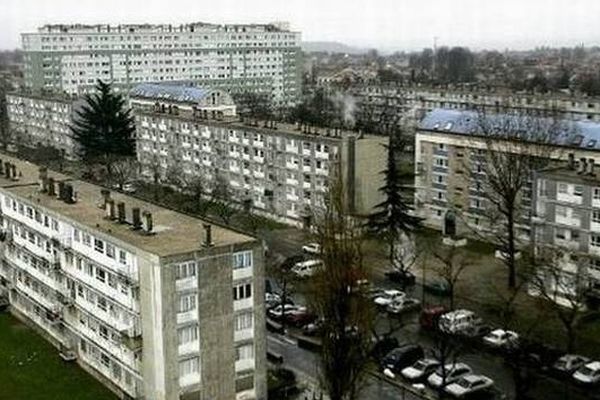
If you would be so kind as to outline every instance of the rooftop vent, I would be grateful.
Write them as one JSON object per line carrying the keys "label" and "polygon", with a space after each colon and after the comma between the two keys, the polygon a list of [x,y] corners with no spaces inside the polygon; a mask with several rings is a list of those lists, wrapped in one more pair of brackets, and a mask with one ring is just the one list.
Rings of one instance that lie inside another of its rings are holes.
{"label": "rooftop vent", "polygon": [[117,205],[117,219],[120,224],[122,224],[126,222],[126,216],[125,203],[123,202],[119,202]]}
{"label": "rooftop vent", "polygon": [[136,207],[132,208],[132,229],[137,230],[141,229],[142,228],[142,224],[140,214],[140,209]]}
{"label": "rooftop vent", "polygon": [[49,177],[47,181],[47,192],[48,196],[56,196],[55,183],[54,179],[53,177]]}
{"label": "rooftop vent", "polygon": [[203,224],[203,227],[205,231],[205,235],[203,245],[205,247],[210,247],[214,246],[214,244],[212,240],[212,226],[209,224]]}
{"label": "rooftop vent", "polygon": [[105,214],[106,212],[105,218],[112,220],[116,219],[115,218],[115,204],[114,200],[110,199],[109,198],[106,202],[105,207]]}
{"label": "rooftop vent", "polygon": [[594,176],[595,174],[594,169],[595,161],[593,158],[589,158],[588,160],[586,173],[589,175]]}
{"label": "rooftop vent", "polygon": [[47,191],[47,184],[48,172],[46,167],[40,167],[39,170],[39,179],[38,181],[39,185],[39,189],[42,193]]}
{"label": "rooftop vent", "polygon": [[575,170],[575,158],[574,153],[569,153],[568,156],[568,168],[572,170]]}
{"label": "rooftop vent", "polygon": [[586,160],[585,158],[581,158],[579,163],[577,172],[578,174],[582,174],[586,172],[587,169]]}
{"label": "rooftop vent", "polygon": [[65,192],[65,183],[61,181],[59,181],[58,184],[58,189],[57,198],[64,201],[65,197],[66,199]]}
{"label": "rooftop vent", "polygon": [[153,220],[152,213],[144,210],[143,215],[143,228],[145,233],[148,234],[153,234]]}

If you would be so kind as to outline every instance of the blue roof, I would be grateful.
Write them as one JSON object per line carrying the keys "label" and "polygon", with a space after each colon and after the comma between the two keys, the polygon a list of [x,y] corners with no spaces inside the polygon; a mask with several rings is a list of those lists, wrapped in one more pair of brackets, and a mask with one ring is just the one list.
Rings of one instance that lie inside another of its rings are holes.
{"label": "blue roof", "polygon": [[[420,124],[419,129],[424,130],[437,131],[441,133],[475,135],[483,135],[482,126],[482,120],[476,111],[466,111],[450,109],[434,109],[426,115]],[[564,120],[558,126],[561,132],[555,136],[557,144],[561,145],[591,149],[600,149],[600,123],[591,121],[572,121]],[[485,122],[492,130],[494,126],[494,120],[498,121],[499,127],[512,119],[514,121],[514,127],[520,130],[518,124],[525,126],[523,122],[519,122],[518,117],[512,117],[508,114],[487,114],[485,117]],[[542,120],[550,121],[550,118],[538,117],[533,117]],[[527,134],[523,133],[523,138],[526,139]]]}
{"label": "blue roof", "polygon": [[129,92],[130,96],[135,97],[142,97],[158,99],[166,99],[179,102],[191,102],[196,103],[209,96],[212,91],[211,89],[190,86],[169,84],[162,84],[144,83],[138,85]]}

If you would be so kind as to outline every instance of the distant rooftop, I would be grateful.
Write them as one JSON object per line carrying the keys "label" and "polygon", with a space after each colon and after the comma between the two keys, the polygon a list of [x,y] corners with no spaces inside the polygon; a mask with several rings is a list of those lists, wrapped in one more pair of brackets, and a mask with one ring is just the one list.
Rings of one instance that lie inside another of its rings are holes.
{"label": "distant rooftop", "polygon": [[[479,114],[474,111],[463,111],[451,109],[440,109],[433,110],[426,115],[419,125],[419,130],[434,131],[441,133],[469,135],[479,136],[483,134],[481,126],[482,120]],[[556,144],[564,146],[583,148],[592,150],[600,149],[600,123],[589,121],[574,121],[564,120],[562,124],[558,125],[561,130],[556,136]],[[485,123],[494,129],[494,120],[498,121],[498,127],[502,126],[503,122],[512,119],[511,115],[507,114],[486,114],[485,119]],[[541,120],[548,120],[547,118],[541,117],[527,117],[530,118],[537,118]],[[525,129],[525,123],[522,128]],[[514,117],[516,121],[518,117]],[[519,122],[515,122],[516,126]],[[522,137],[526,137],[525,133]]]}
{"label": "distant rooftop", "polygon": [[[54,171],[48,171],[48,176],[58,181],[64,181],[72,184],[78,200],[75,204],[68,204],[63,201],[39,191],[38,179],[39,167],[34,164],[2,154],[0,154],[1,161],[15,164],[17,171],[21,176],[17,182],[0,175],[0,187],[26,201],[29,200],[33,206],[37,205],[59,214],[65,218],[110,236],[148,252],[160,256],[166,256],[202,250],[202,243],[205,239],[205,233],[202,225],[208,222],[113,191],[110,196],[116,203],[125,202],[127,221],[131,220],[132,208],[136,207],[152,213],[155,234],[149,235],[131,229],[129,225],[105,219],[105,210],[99,207],[102,201],[101,187],[82,181],[74,179]],[[209,222],[212,226],[212,238],[215,246],[223,246],[254,241],[255,238]]]}
{"label": "distant rooftop", "polygon": [[195,22],[186,24],[120,24],[116,25],[102,24],[48,24],[38,28],[38,33],[111,33],[159,32],[171,32],[175,33],[180,32],[207,32],[211,31],[226,32],[290,32],[289,23],[285,22],[275,22],[263,24],[219,24],[200,22]]}
{"label": "distant rooftop", "polygon": [[143,83],[138,85],[129,92],[130,97],[138,97],[167,100],[188,103],[196,103],[203,100],[216,91],[212,89],[193,86],[163,84]]}

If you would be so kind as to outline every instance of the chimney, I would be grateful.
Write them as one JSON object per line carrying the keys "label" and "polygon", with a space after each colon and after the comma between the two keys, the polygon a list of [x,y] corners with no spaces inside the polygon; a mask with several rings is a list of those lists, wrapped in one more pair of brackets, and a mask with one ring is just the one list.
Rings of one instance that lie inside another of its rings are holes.
{"label": "chimney", "polygon": [[48,175],[46,167],[40,167],[39,170],[39,188],[41,192],[46,192],[47,188],[47,183],[46,183]]}
{"label": "chimney", "polygon": [[203,227],[205,231],[205,239],[203,245],[205,247],[210,247],[214,246],[214,244],[212,240],[212,226],[209,224],[203,224]]}
{"label": "chimney", "polygon": [[577,173],[580,174],[585,173],[586,171],[587,166],[586,165],[586,160],[585,158],[581,158],[579,163]]}
{"label": "chimney", "polygon": [[0,159],[0,175],[4,174],[4,167],[3,169],[4,164],[2,159]]}
{"label": "chimney", "polygon": [[11,177],[10,172],[11,174],[11,169],[10,164],[11,166],[10,162],[5,162],[4,165],[5,168],[4,169],[5,178],[8,179],[12,178]]}
{"label": "chimney", "polygon": [[110,190],[106,189],[101,189],[101,193],[103,201],[102,206],[101,208],[106,209],[106,206],[108,202],[110,199]]}
{"label": "chimney", "polygon": [[148,234],[152,233],[153,229],[153,222],[152,213],[146,211],[145,210],[143,214],[144,220],[144,231]]}
{"label": "chimney", "polygon": [[132,210],[132,220],[133,230],[137,230],[141,229],[142,225],[141,219],[140,216],[140,209],[136,207],[135,206]]}
{"label": "chimney", "polygon": [[65,183],[61,181],[59,181],[58,184],[58,191],[57,198],[61,200],[64,200],[65,198]]}
{"label": "chimney", "polygon": [[115,219],[115,204],[114,200],[110,199],[106,202],[105,209],[105,213],[106,213],[105,217],[108,219],[113,220]]}
{"label": "chimney", "polygon": [[74,199],[74,195],[73,186],[70,184],[65,184],[64,187],[64,199],[63,199],[66,203],[71,204],[75,203]]}
{"label": "chimney", "polygon": [[55,182],[53,177],[49,177],[48,179],[47,186],[47,194],[50,196],[54,196],[56,195],[55,190]]}
{"label": "chimney", "polygon": [[587,174],[593,176],[595,175],[594,170],[595,161],[593,158],[589,158],[588,160],[587,167]]}
{"label": "chimney", "polygon": [[124,202],[121,202],[117,203],[117,216],[118,222],[122,224],[125,223],[126,219],[126,215],[125,204]]}
{"label": "chimney", "polygon": [[574,153],[569,153],[568,156],[568,168],[572,170],[575,170],[575,158]]}
{"label": "chimney", "polygon": [[15,181],[19,180],[19,174],[18,176],[16,166],[15,164],[11,164],[11,178],[14,182]]}

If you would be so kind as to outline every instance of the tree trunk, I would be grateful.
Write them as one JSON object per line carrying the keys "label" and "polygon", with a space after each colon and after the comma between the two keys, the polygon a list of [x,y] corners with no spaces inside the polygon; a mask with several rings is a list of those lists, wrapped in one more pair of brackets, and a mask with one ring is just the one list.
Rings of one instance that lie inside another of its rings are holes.
{"label": "tree trunk", "polygon": [[565,324],[567,339],[567,352],[572,354],[575,352],[576,348],[576,332],[573,326],[569,324]]}
{"label": "tree trunk", "polygon": [[507,260],[507,266],[509,270],[508,281],[508,287],[512,289],[516,288],[516,262],[515,257],[516,247],[515,242],[514,209],[511,209],[507,216],[508,238],[508,254],[506,254]]}

